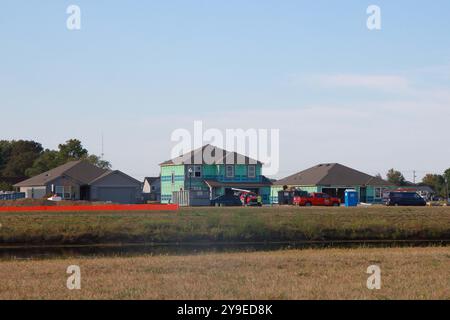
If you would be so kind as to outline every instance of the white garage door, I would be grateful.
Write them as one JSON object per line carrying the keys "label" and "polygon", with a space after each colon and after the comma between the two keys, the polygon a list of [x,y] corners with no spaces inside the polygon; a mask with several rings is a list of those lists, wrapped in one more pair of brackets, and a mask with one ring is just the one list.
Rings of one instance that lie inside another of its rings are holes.
{"label": "white garage door", "polygon": [[136,198],[135,196],[136,192],[136,188],[132,187],[99,187],[98,192],[98,197],[100,201],[110,201],[114,203],[127,204],[132,204],[136,202]]}

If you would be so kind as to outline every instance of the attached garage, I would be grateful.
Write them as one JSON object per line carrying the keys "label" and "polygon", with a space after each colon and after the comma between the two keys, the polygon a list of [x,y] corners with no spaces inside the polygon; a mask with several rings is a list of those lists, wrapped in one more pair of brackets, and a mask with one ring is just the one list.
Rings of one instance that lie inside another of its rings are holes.
{"label": "attached garage", "polygon": [[120,171],[109,171],[92,182],[90,188],[91,200],[96,201],[105,201],[122,204],[131,204],[140,202],[141,190],[141,182],[127,175]]}
{"label": "attached garage", "polygon": [[116,203],[124,204],[135,203],[136,199],[136,192],[135,188],[131,187],[98,187],[98,194],[97,201],[110,201]]}
{"label": "attached garage", "polygon": [[105,201],[121,204],[133,204],[138,203],[142,200],[141,187],[141,182],[133,178],[118,170],[111,170],[100,168],[85,160],[77,160],[68,162],[60,166],[21,182],[14,185],[15,188],[20,190],[25,193],[27,198],[41,198],[50,193],[60,196],[65,200]]}

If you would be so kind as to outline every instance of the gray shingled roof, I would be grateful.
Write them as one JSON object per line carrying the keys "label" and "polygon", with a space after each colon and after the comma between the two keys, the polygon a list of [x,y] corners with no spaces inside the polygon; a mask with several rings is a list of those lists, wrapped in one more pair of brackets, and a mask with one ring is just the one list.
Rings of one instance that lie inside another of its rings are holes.
{"label": "gray shingled roof", "polygon": [[[214,146],[208,144],[202,147],[189,152],[177,158],[172,159],[164,162],[159,165],[164,166],[164,165],[187,164],[198,164],[196,165],[205,164],[263,164],[256,160],[241,154],[224,150],[218,147]],[[210,155],[214,158],[218,158],[212,163],[207,163],[203,157],[203,155]]]}
{"label": "gray shingled roof", "polygon": [[149,184],[151,184],[156,181],[162,178],[159,176],[156,177],[146,177],[144,178],[144,182],[147,181],[148,181]]}
{"label": "gray shingled roof", "polygon": [[94,165],[87,161],[83,160],[76,161],[71,161],[65,164],[53,169],[16,184],[15,183],[14,187],[23,187],[42,186],[46,185],[50,182],[62,176],[66,176],[71,178],[83,184],[87,184],[108,172],[108,170],[102,169]]}
{"label": "gray shingled roof", "polygon": [[330,163],[326,164],[321,164],[279,180],[274,183],[274,185],[303,186],[311,186],[322,185],[327,186],[331,185],[342,186],[363,185],[382,186],[389,186],[391,183],[382,179],[361,172],[337,163]]}
{"label": "gray shingled roof", "polygon": [[112,174],[120,174],[123,176],[124,176],[138,184],[140,184],[142,183],[138,180],[118,170],[106,170],[104,173],[94,179],[89,182],[89,184],[92,184],[103,179],[104,178]]}

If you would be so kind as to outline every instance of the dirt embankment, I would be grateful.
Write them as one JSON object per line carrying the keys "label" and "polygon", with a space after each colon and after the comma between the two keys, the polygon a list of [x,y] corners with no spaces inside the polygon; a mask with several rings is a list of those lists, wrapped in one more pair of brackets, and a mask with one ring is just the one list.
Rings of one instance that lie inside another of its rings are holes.
{"label": "dirt embankment", "polygon": [[66,201],[68,200],[58,202],[54,201],[50,201],[46,199],[19,199],[17,200],[6,200],[0,201],[0,207],[23,207],[46,206],[75,206],[98,205],[103,205],[107,203],[101,202],[79,201]]}

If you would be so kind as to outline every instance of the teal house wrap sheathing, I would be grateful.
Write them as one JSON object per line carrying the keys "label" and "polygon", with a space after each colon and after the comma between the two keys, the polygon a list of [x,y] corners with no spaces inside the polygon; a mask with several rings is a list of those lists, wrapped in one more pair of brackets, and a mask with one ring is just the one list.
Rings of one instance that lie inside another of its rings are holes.
{"label": "teal house wrap sheathing", "polygon": [[189,152],[177,158],[169,160],[160,164],[161,170],[161,203],[173,203],[174,192],[185,191],[190,191],[193,197],[203,198],[202,205],[209,205],[209,201],[223,195],[232,193],[234,189],[240,189],[252,191],[260,195],[264,204],[270,204],[271,181],[262,174],[262,163],[256,160],[235,152],[227,151],[211,145],[207,145]]}

